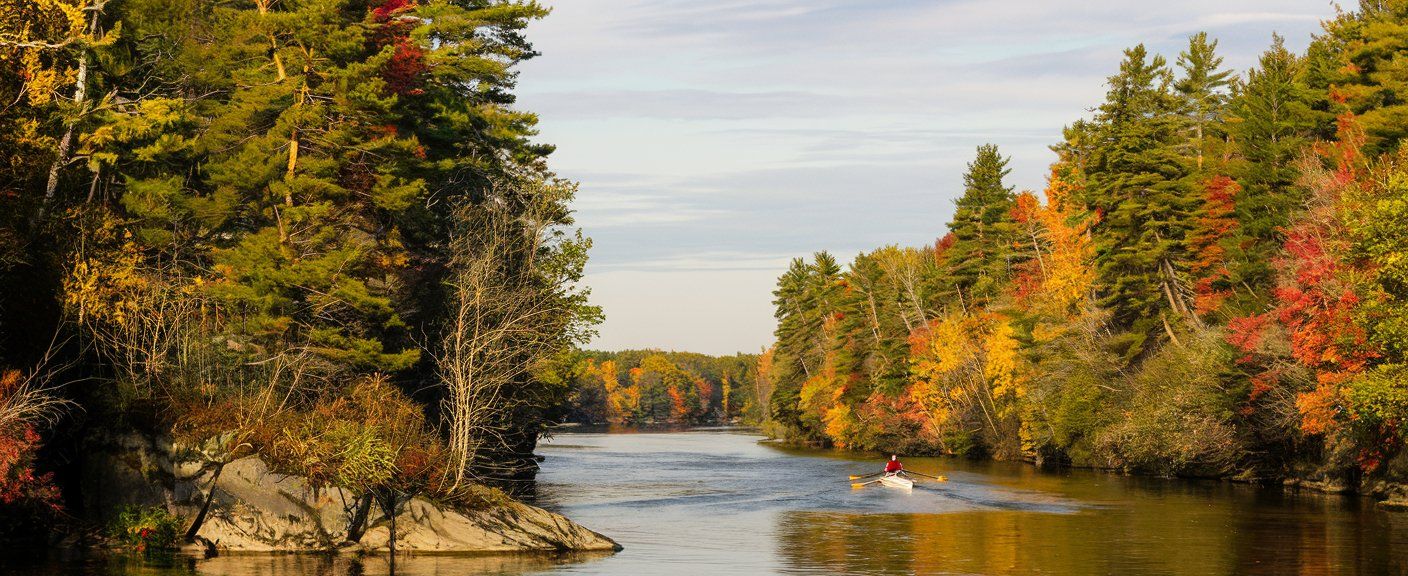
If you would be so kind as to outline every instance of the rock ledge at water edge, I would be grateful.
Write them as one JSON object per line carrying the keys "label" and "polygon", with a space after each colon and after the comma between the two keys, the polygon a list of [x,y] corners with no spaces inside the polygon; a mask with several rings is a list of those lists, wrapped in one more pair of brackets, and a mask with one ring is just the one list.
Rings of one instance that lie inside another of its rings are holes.
{"label": "rock ledge at water edge", "polygon": [[[102,484],[88,493],[96,509],[114,510],[128,504],[163,506],[186,520],[194,519],[213,490],[210,507],[196,538],[207,550],[239,552],[373,552],[389,550],[392,519],[380,511],[372,512],[360,537],[349,539],[348,531],[355,513],[354,494],[338,488],[312,489],[303,477],[275,473],[262,459],[252,455],[216,467],[197,450],[173,449],[169,440],[131,436],[118,439],[110,456],[89,460]],[[617,551],[622,548],[610,539],[548,510],[516,502],[480,509],[457,509],[414,497],[398,506],[395,516],[395,544],[398,551],[453,553],[484,553]]]}

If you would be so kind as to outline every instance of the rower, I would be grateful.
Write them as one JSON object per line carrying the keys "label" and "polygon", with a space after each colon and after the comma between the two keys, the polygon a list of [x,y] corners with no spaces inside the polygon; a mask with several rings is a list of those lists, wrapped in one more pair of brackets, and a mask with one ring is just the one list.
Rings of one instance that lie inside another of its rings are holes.
{"label": "rower", "polygon": [[903,465],[898,459],[897,455],[892,455],[890,459],[885,466],[884,470],[886,474],[894,474],[903,470]]}

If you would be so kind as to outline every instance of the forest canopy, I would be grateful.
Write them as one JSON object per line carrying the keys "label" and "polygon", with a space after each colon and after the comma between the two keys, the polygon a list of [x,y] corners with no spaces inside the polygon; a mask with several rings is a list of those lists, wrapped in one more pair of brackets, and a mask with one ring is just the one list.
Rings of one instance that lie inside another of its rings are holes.
{"label": "forest canopy", "polygon": [[536,55],[523,28],[548,12],[535,2],[512,0],[260,0],[219,4],[200,0],[4,0],[0,7],[0,239],[0,484],[8,529],[11,508],[42,516],[62,503],[37,451],[49,433],[55,462],[80,458],[90,440],[125,430],[170,434],[231,459],[254,453],[283,470],[363,495],[423,493],[454,502],[474,483],[526,473],[546,412],[566,399],[559,360],[588,337],[600,314],[579,285],[590,241],[574,228],[569,206],[577,186],[554,175],[545,162],[553,147],[535,141],[537,117],[515,106],[516,65]]}
{"label": "forest canopy", "polygon": [[829,252],[794,261],[776,285],[776,342],[760,360],[758,374],[769,382],[769,422],[772,433],[795,440],[858,449],[955,454],[1066,463],[1160,474],[1345,480],[1408,476],[1403,444],[1408,437],[1408,274],[1408,152],[1404,148],[1403,59],[1408,2],[1368,0],[1328,21],[1304,54],[1292,53],[1278,36],[1250,70],[1238,74],[1224,67],[1216,39],[1200,32],[1176,55],[1154,55],[1143,44],[1128,49],[1108,79],[1106,99],[1064,130],[1043,192],[1017,191],[1006,183],[1008,160],[994,144],[977,148],[946,232],[929,247],[888,246],[857,255],[845,267]]}
{"label": "forest canopy", "polygon": [[576,374],[565,417],[565,421],[584,424],[647,425],[686,425],[742,423],[755,425],[761,423],[767,410],[758,399],[766,395],[756,374],[757,356],[744,354],[716,357],[695,353],[652,350],[628,350],[617,352],[586,351],[576,367]]}

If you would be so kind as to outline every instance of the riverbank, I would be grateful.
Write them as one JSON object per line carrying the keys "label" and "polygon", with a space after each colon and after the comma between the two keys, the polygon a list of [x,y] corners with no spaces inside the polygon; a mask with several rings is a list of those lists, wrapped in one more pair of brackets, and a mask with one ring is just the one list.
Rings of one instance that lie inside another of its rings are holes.
{"label": "riverbank", "polygon": [[183,544],[186,553],[210,556],[234,552],[380,554],[394,550],[402,552],[468,554],[614,552],[621,548],[613,540],[557,514],[514,500],[491,488],[476,488],[476,502],[451,505],[421,496],[395,493],[374,499],[345,488],[317,485],[302,476],[280,473],[258,456],[247,456],[226,462],[201,449],[183,446],[166,437],[133,433],[108,438],[84,458],[83,507],[88,517],[77,522],[57,543],[60,548],[94,550],[163,547]]}
{"label": "riverbank", "polygon": [[627,548],[619,554],[583,565],[567,566],[547,574],[707,574],[872,575],[959,573],[995,575],[1162,574],[1171,576],[1250,573],[1397,574],[1408,565],[1408,515],[1381,511],[1363,499],[1331,497],[1233,483],[1122,475],[1072,468],[1045,471],[1021,462],[918,457],[905,458],[908,469],[950,478],[943,484],[917,483],[911,492],[878,487],[851,490],[848,475],[875,469],[881,462],[872,454],[784,447],[754,434],[731,431],[695,431],[679,433],[561,434],[544,443],[537,504],[613,535]]}
{"label": "riverbank", "polygon": [[[1408,511],[1408,481],[1369,477],[1356,480],[1336,477],[1323,471],[1317,471],[1298,476],[1274,477],[1259,476],[1246,472],[1212,476],[1172,476],[1151,474],[1125,468],[1076,464],[1066,461],[1056,461],[1027,458],[1008,460],[988,458],[970,458],[941,454],[921,457],[974,461],[1006,462],[1025,465],[1037,470],[1083,470],[1121,476],[1136,477],[1216,481],[1265,487],[1278,487],[1291,492],[1307,492],[1316,494],[1359,497],[1371,500],[1376,506],[1389,511]],[[861,455],[878,460],[887,458],[888,454],[875,451],[848,450],[813,441],[800,441],[768,434],[770,428],[765,426],[759,429],[766,435],[766,442],[793,449],[832,451],[849,455]],[[921,456],[900,452],[901,457]]]}
{"label": "riverbank", "polygon": [[[909,491],[878,487],[853,490],[846,476],[876,467],[874,455],[784,447],[749,432],[697,430],[692,432],[612,434],[564,433],[545,441],[538,450],[545,457],[532,504],[612,536],[626,548],[618,553],[553,553],[482,555],[409,553],[396,556],[396,573],[517,576],[678,575],[755,576],[760,574],[884,576],[949,573],[1008,575],[1159,574],[1169,576],[1216,574],[1324,574],[1377,576],[1408,571],[1408,515],[1381,511],[1362,499],[1314,496],[1233,483],[1119,475],[1077,469],[1043,470],[1018,462],[917,457],[906,458],[907,469],[950,478],[943,484],[919,482]],[[390,555],[330,555],[230,553],[209,559],[185,556],[175,560],[128,554],[48,563],[6,571],[17,576],[186,576],[209,573],[231,576],[371,576],[391,573]]]}

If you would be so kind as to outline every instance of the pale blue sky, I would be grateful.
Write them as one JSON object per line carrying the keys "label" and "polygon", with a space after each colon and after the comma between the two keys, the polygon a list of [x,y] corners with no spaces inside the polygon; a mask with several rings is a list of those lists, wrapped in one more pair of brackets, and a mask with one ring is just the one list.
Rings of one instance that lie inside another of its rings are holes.
{"label": "pale blue sky", "polygon": [[540,114],[541,140],[558,145],[551,163],[560,175],[582,183],[576,205],[578,222],[595,241],[586,281],[608,317],[592,347],[607,349],[654,347],[710,353],[757,352],[772,340],[772,286],[790,258],[826,249],[844,260],[885,244],[920,245],[941,237],[975,146],[991,141],[1012,157],[1011,183],[1023,189],[1041,189],[1061,127],[1084,115],[1103,98],[1105,78],[1116,70],[1123,48],[1142,42],[1173,60],[1191,33],[1204,29],[1218,39],[1228,66],[1243,71],[1269,43],[1274,30],[1300,51],[1335,9],[1327,0],[1055,1],[625,0],[549,0],[553,15],[529,28],[529,36],[542,55],[521,67],[519,106]]}

